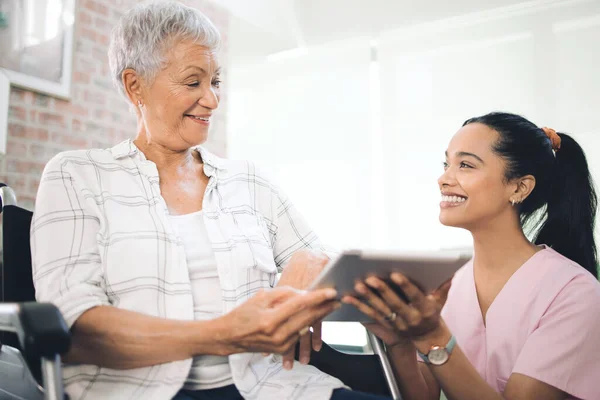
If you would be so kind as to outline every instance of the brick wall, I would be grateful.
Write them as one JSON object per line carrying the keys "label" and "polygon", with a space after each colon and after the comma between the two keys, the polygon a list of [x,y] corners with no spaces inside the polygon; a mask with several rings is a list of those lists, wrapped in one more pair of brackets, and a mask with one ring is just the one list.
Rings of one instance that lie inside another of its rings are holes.
{"label": "brick wall", "polygon": [[[135,117],[112,84],[109,72],[107,53],[110,30],[123,12],[138,2],[134,0],[77,0],[73,56],[73,67],[71,99],[67,101],[12,87],[9,102],[7,153],[0,158],[0,180],[15,189],[21,206],[32,209],[41,173],[46,162],[57,153],[63,150],[102,147],[109,147],[135,134]],[[223,46],[220,58],[226,83],[228,38],[227,37],[229,18],[228,13],[206,0],[184,0],[185,4],[198,8],[210,18],[220,30],[223,38]],[[207,147],[219,155],[226,155],[225,113],[227,100],[226,85],[223,85],[220,110],[216,115]]]}

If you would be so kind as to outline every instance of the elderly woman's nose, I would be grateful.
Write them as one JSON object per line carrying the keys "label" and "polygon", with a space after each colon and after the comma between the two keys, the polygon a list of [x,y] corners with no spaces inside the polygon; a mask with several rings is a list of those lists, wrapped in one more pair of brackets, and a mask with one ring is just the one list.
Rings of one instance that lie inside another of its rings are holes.
{"label": "elderly woman's nose", "polygon": [[218,94],[212,86],[210,89],[205,92],[203,96],[199,99],[198,104],[206,108],[213,110],[217,108],[219,104],[219,96]]}

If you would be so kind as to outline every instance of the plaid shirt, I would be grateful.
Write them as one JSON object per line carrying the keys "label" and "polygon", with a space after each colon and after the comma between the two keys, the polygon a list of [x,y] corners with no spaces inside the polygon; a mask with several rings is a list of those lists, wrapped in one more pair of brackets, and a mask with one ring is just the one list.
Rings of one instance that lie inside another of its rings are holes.
{"label": "plaid shirt", "polygon": [[[40,184],[31,232],[33,275],[38,301],[55,303],[70,327],[84,311],[96,306],[107,305],[168,319],[191,320],[194,316],[190,281],[182,242],[169,223],[166,203],[161,196],[157,169],[129,139],[111,149],[64,152],[52,159],[45,168]],[[278,274],[295,251],[305,248],[322,249],[318,239],[284,195],[255,170],[253,163],[220,159],[198,146],[209,181],[203,201],[204,220],[216,258],[225,313],[240,305],[258,291],[275,285]],[[117,370],[90,365],[69,365],[64,368],[65,388],[72,399],[170,399],[179,391],[188,375],[193,360],[189,359],[139,369]],[[292,371],[283,370],[280,356],[264,357],[260,354],[245,353],[229,356],[234,383],[246,399],[329,399],[333,389],[344,386],[341,382],[311,367],[296,363]]]}

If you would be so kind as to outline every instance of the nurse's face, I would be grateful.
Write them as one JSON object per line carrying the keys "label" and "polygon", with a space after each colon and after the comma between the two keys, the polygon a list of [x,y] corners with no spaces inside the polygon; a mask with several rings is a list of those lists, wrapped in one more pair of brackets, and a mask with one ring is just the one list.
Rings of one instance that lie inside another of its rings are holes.
{"label": "nurse's face", "polygon": [[494,153],[492,147],[499,138],[499,134],[494,130],[480,123],[472,123],[461,128],[454,136],[450,142],[446,152],[446,160],[444,164],[444,172],[438,180],[439,187],[442,195],[439,218],[441,223],[448,226],[465,228],[471,231],[502,218],[509,217],[514,218],[514,211],[510,202],[517,186],[505,181],[505,162],[501,157]]}

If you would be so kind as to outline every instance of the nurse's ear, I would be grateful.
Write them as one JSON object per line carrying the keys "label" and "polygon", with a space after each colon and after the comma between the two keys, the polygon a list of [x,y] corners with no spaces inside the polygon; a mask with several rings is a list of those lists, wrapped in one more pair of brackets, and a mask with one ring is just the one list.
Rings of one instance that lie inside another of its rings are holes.
{"label": "nurse's ear", "polygon": [[534,176],[530,175],[525,176],[514,180],[515,188],[513,192],[509,201],[513,203],[522,203],[531,193],[534,189],[536,184],[536,180]]}

